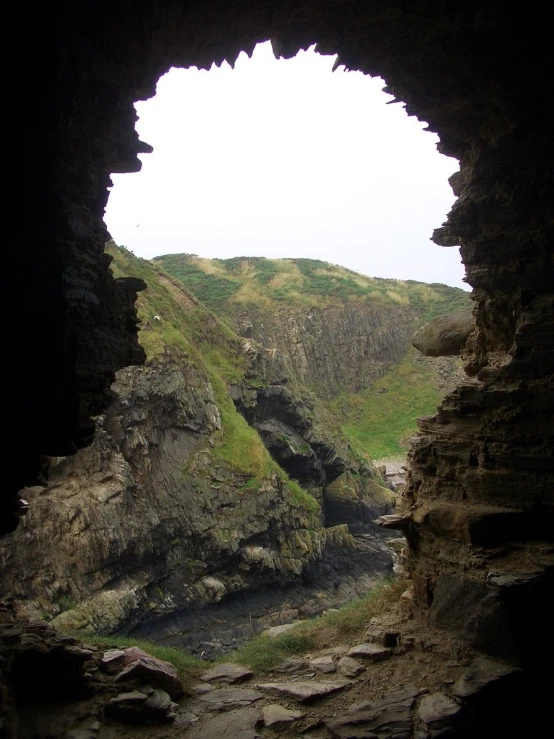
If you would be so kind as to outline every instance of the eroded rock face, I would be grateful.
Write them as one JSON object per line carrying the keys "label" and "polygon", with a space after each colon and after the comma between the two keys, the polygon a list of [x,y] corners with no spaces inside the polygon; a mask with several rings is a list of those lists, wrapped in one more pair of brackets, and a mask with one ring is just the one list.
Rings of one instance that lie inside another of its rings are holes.
{"label": "eroded rock face", "polygon": [[[114,389],[118,399],[98,421],[94,444],[74,456],[52,461],[49,487],[26,490],[32,509],[18,532],[0,542],[1,590],[29,603],[36,615],[49,615],[60,628],[88,630],[104,633],[142,629],[155,638],[161,633],[200,652],[217,653],[269,626],[309,616],[370,590],[378,573],[391,572],[393,557],[378,534],[369,541],[356,541],[338,519],[325,526],[324,514],[313,498],[311,509],[292,502],[286,484],[274,474],[257,482],[212,453],[214,437],[222,422],[208,377],[191,365],[183,366],[168,358],[120,371]],[[298,585],[284,595],[282,585]],[[323,598],[319,590],[328,590],[329,596]]]}

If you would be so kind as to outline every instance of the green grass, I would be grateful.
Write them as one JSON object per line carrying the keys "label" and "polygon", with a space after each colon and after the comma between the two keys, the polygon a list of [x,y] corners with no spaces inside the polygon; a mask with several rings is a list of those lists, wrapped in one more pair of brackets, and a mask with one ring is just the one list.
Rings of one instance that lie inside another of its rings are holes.
{"label": "green grass", "polygon": [[307,491],[299,485],[296,481],[288,479],[287,481],[287,485],[290,492],[290,500],[293,505],[303,507],[310,511],[316,511],[320,509],[320,506],[316,499]]}
{"label": "green grass", "polygon": [[438,283],[429,284],[384,278],[373,278],[318,260],[301,258],[276,260],[259,257],[240,257],[224,260],[208,260],[185,254],[155,257],[163,269],[179,280],[200,300],[221,316],[231,317],[236,312],[235,300],[243,287],[248,286],[248,299],[251,305],[264,305],[271,310],[271,302],[277,307],[284,302],[300,307],[319,306],[354,301],[376,301],[404,305],[413,309],[424,320],[456,310],[468,309],[470,305],[469,293]]}
{"label": "green grass", "polygon": [[[311,651],[346,644],[363,639],[364,632],[370,619],[389,610],[396,603],[407,586],[406,581],[400,578],[384,578],[371,593],[364,597],[353,601],[330,613],[305,621],[276,638],[260,634],[238,650],[221,658],[219,662],[232,662],[246,666],[258,673],[266,673],[288,657],[300,657]],[[173,663],[186,689],[212,664],[190,655],[178,648],[157,644],[147,640],[130,637],[102,636],[79,632],[71,632],[71,636],[78,638],[84,642],[102,648],[124,648],[136,646],[157,658]]]}
{"label": "green grass", "polygon": [[[416,433],[416,417],[433,413],[444,394],[435,388],[436,376],[433,369],[424,363],[414,363],[415,350],[411,350],[403,360],[391,368],[386,375],[374,383],[371,387],[356,394],[348,395],[344,394],[332,401],[329,405],[342,420],[342,429],[351,444],[353,451],[370,460],[406,453],[406,440]],[[345,407],[349,409],[347,415],[342,411]]]}
{"label": "green grass", "polygon": [[267,672],[284,660],[291,657],[300,657],[311,651],[350,643],[363,639],[364,632],[370,619],[389,610],[392,604],[396,603],[407,586],[406,581],[399,578],[385,578],[370,594],[347,604],[336,611],[305,621],[284,634],[274,637],[263,635],[256,637],[234,653],[226,656],[224,661],[231,661],[248,667],[257,672]]}
{"label": "green grass", "polygon": [[178,279],[203,303],[212,310],[217,310],[231,298],[240,287],[236,282],[217,275],[208,274],[196,266],[194,257],[190,255],[171,254],[163,256],[156,257],[155,261],[160,263],[164,270]]}

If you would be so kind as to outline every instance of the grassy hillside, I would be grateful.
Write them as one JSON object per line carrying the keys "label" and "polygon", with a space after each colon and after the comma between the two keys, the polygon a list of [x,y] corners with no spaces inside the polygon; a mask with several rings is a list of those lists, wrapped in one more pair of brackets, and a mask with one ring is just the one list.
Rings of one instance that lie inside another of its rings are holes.
{"label": "grassy hillside", "polygon": [[270,456],[257,433],[236,410],[229,393],[228,384],[243,379],[247,363],[238,338],[228,326],[207,309],[180,284],[164,273],[153,263],[137,258],[124,249],[111,244],[106,249],[113,259],[111,267],[115,277],[134,276],[146,281],[148,288],[138,294],[137,309],[141,324],[139,339],[147,354],[148,360],[170,357],[174,361],[184,361],[195,366],[209,378],[222,419],[222,429],[218,434],[211,452],[215,458],[224,461],[235,470],[250,476],[245,488],[253,493],[273,473],[286,482],[292,503],[314,511],[319,506],[314,498],[286,475]]}
{"label": "grassy hillside", "polygon": [[313,259],[268,259],[261,257],[240,257],[229,259],[206,259],[184,254],[171,254],[154,258],[154,262],[180,281],[202,302],[220,315],[232,315],[245,304],[270,307],[277,307],[283,303],[312,307],[322,307],[347,301],[365,303],[373,302],[399,304],[412,307],[424,322],[438,315],[468,308],[469,304],[468,292],[437,283],[429,285],[421,282],[369,277],[339,266]]}
{"label": "grassy hillside", "polygon": [[418,416],[434,412],[444,393],[437,388],[437,379],[435,370],[429,363],[415,360],[417,350],[413,349],[383,377],[376,381],[373,386],[356,394],[342,394],[328,404],[333,412],[342,419],[342,429],[356,452],[371,459],[378,459],[405,453],[407,440],[415,433],[415,420]]}
{"label": "grassy hillside", "polygon": [[[291,259],[275,260],[263,258],[204,259],[191,255],[175,254],[157,257],[154,261],[192,292],[223,319],[236,326],[238,316],[248,313],[264,323],[266,328],[277,319],[284,309],[305,315],[312,309],[324,309],[347,305],[358,305],[362,310],[405,307],[413,320],[413,328],[439,315],[471,308],[470,295],[462,290],[444,285],[368,277],[325,262],[309,259]],[[405,453],[405,440],[415,433],[417,416],[432,414],[444,394],[444,382],[440,389],[434,362],[415,358],[417,353],[410,347],[400,360],[388,367],[385,375],[366,388],[356,393],[341,392],[330,400],[318,398],[334,415],[355,452],[371,459]],[[450,363],[451,375],[455,375],[460,360],[452,359]],[[317,384],[312,384],[309,388],[317,394]]]}

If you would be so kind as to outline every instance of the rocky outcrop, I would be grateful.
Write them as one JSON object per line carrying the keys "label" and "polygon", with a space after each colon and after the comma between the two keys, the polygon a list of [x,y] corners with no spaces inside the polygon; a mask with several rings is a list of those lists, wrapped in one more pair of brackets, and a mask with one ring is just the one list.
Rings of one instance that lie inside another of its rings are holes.
{"label": "rocky outcrop", "polygon": [[279,353],[287,375],[298,384],[310,388],[323,398],[333,397],[343,392],[356,392],[368,387],[386,372],[389,367],[406,354],[418,315],[411,307],[395,305],[348,304],[347,300],[344,305],[305,309],[282,307],[274,314],[252,310],[241,314],[237,328],[248,333],[265,348]]}
{"label": "rocky outcrop", "polygon": [[[296,600],[287,607],[277,592],[259,595],[257,605],[248,607],[259,615],[243,634],[233,625],[232,614],[241,612],[241,598],[226,606],[232,596],[281,585],[314,581],[314,592],[324,581],[343,576],[344,582],[334,598],[320,603],[321,610],[370,587],[377,571],[388,571],[393,563],[383,542],[367,550],[353,540],[345,526],[324,529],[324,515],[315,500],[305,493],[310,506],[294,500],[285,480],[273,473],[258,481],[218,457],[212,446],[221,426],[221,415],[208,377],[192,365],[181,366],[168,358],[120,371],[114,389],[118,399],[98,421],[94,444],[72,457],[52,460],[49,486],[25,490],[32,509],[18,532],[0,544],[3,591],[30,602],[35,614],[49,615],[60,628],[104,632],[143,630],[151,635],[189,631],[187,642],[191,648],[216,638],[208,626],[227,612],[226,639],[230,645],[271,624],[271,612],[276,623],[286,620]],[[306,590],[303,613],[318,611]],[[350,583],[350,577],[365,584],[359,587]],[[330,524],[345,523],[336,516]],[[361,560],[347,564],[358,555]]]}
{"label": "rocky outcrop", "polygon": [[347,523],[352,533],[361,533],[371,527],[372,523],[380,516],[390,513],[395,506],[396,500],[391,491],[367,475],[363,476],[350,473],[344,473],[325,487],[323,495],[323,508],[327,525],[334,525],[338,523]]}

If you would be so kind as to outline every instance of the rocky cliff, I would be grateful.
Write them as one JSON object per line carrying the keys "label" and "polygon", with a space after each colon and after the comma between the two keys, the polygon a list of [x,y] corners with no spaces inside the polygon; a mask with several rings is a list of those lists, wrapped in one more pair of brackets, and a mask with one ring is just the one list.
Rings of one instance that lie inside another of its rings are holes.
{"label": "rocky cliff", "polygon": [[[383,537],[373,530],[369,540],[355,540],[351,533],[369,533],[373,518],[392,509],[395,500],[368,465],[352,456],[331,416],[283,385],[281,364],[268,358],[261,347],[241,339],[168,277],[124,251],[112,249],[117,275],[144,279],[148,286],[140,301],[141,339],[149,357],[147,364],[120,370],[112,388],[116,401],[97,419],[94,443],[72,457],[51,459],[49,485],[27,489],[24,494],[32,509],[16,533],[0,543],[1,590],[29,603],[27,608],[66,629],[163,634],[196,649],[219,632],[222,616],[227,624],[221,637],[230,645],[263,627],[313,613],[368,591],[378,574],[392,570],[392,559]],[[281,587],[298,585],[284,598]]]}
{"label": "rocky cliff", "polygon": [[[171,254],[154,260],[207,305],[236,331],[261,358],[252,373],[260,385],[277,384],[298,391],[322,414],[325,409],[333,417],[356,452],[371,458],[405,451],[407,439],[416,432],[416,416],[432,413],[445,392],[452,389],[465,377],[458,357],[424,358],[411,348],[411,339],[417,328],[432,318],[472,307],[469,293],[445,285],[369,277],[322,261],[307,259],[236,258],[224,260],[210,260],[182,254]],[[272,389],[270,400],[262,387],[257,407],[275,405],[279,400]]]}

